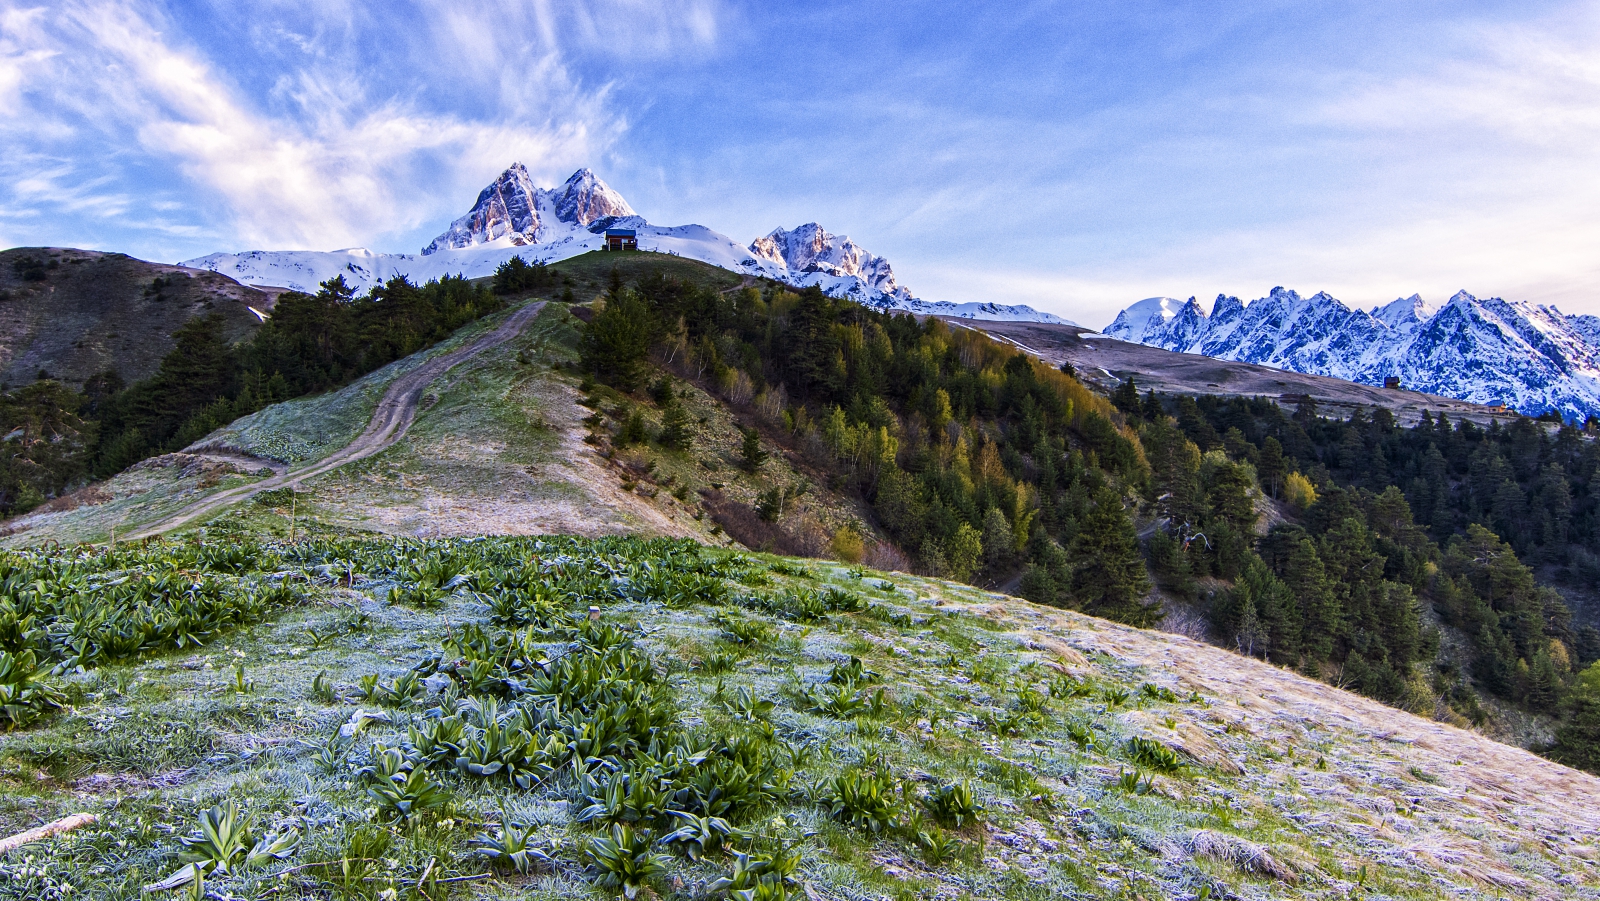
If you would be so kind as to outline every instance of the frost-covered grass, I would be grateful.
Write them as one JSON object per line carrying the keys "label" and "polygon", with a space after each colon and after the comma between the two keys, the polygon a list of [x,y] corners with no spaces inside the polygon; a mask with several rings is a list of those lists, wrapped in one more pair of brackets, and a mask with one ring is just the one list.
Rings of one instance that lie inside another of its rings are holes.
{"label": "frost-covered grass", "polygon": [[[662,834],[707,803],[694,774],[720,760],[764,761],[759,792],[723,811],[738,835],[692,859],[682,845],[654,847],[664,871],[647,881],[664,897],[722,897],[709,886],[735,870],[734,849],[768,860],[799,853],[789,884],[771,897],[891,898],[1433,898],[1503,890],[1508,896],[1599,897],[1592,811],[1580,799],[1595,781],[1512,750],[1390,711],[1375,735],[1376,705],[1272,668],[1195,645],[932,580],[660,541],[506,538],[412,542],[317,529],[317,538],[262,546],[263,571],[230,576],[240,585],[288,585],[301,601],[207,636],[201,648],[163,649],[53,678],[73,705],[0,743],[0,828],[9,833],[80,810],[101,815],[99,823],[0,861],[0,898],[66,897],[129,898],[180,866],[181,841],[205,809],[237,803],[261,832],[302,836],[285,857],[205,881],[211,897],[492,897],[613,897],[590,850],[613,818]],[[441,804],[396,818],[371,771],[390,747],[443,795]],[[482,759],[488,704],[501,724],[525,723],[533,744],[502,759],[530,774],[524,784],[456,759]],[[539,855],[524,874],[479,853],[515,823]],[[609,808],[604,789],[620,773],[661,784],[672,798]],[[579,753],[575,729],[609,709],[632,737]],[[232,558],[159,543],[136,553],[182,567],[233,566]],[[562,659],[643,666],[625,681],[583,682]],[[246,545],[242,515],[212,525],[201,547]],[[427,742],[453,716],[465,731],[446,752]],[[703,750],[706,762],[670,761],[676,747]],[[728,792],[746,783],[725,768],[715,778]],[[336,738],[341,725],[366,721],[347,741]]]}

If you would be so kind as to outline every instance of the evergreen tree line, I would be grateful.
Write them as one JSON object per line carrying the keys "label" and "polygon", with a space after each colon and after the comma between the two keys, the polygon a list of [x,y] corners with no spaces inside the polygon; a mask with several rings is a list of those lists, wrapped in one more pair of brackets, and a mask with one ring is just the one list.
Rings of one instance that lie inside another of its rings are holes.
{"label": "evergreen tree line", "polygon": [[[1583,528],[1593,449],[1570,431],[1547,435],[1536,425],[1487,430],[1430,419],[1407,435],[1383,411],[1343,421],[1320,416],[1309,403],[1291,416],[1267,401],[1142,397],[1130,381],[1108,403],[1071,377],[970,330],[878,311],[810,289],[796,292],[776,285],[722,291],[655,273],[629,286],[614,272],[602,307],[582,335],[582,364],[592,375],[628,392],[643,389],[651,356],[763,421],[797,451],[869,503],[884,531],[925,571],[964,580],[1014,585],[1028,598],[1144,625],[1161,616],[1149,597],[1149,571],[1171,591],[1203,602],[1219,635],[1244,652],[1285,664],[1416,712],[1483,721],[1482,693],[1562,719],[1560,756],[1579,762],[1583,723],[1592,721],[1600,750],[1600,677],[1578,676],[1600,653],[1600,632],[1575,626],[1564,602],[1522,562],[1514,538],[1480,522],[1468,479],[1486,444],[1507,459],[1511,482],[1560,464],[1572,495],[1568,528]],[[1415,516],[1409,476],[1422,471],[1401,450],[1431,430],[1450,468],[1428,516]],[[1438,621],[1468,637],[1466,655],[1441,654]],[[1262,494],[1275,498],[1282,521],[1261,529]],[[1131,514],[1140,502],[1150,528],[1142,549]],[[746,433],[746,466],[760,469],[759,443]],[[1359,456],[1351,429],[1384,464]],[[1584,685],[1598,686],[1588,707]]]}
{"label": "evergreen tree line", "polygon": [[[1399,429],[1386,409],[1341,420],[1320,416],[1309,402],[1290,415],[1266,399],[1139,396],[1131,379],[1112,396],[1117,407],[1141,422],[1141,439],[1152,469],[1151,496],[1161,523],[1147,545],[1156,581],[1178,594],[1204,599],[1215,631],[1240,650],[1319,675],[1388,702],[1432,714],[1448,708],[1470,720],[1483,721],[1480,690],[1535,712],[1567,717],[1580,670],[1600,657],[1600,630],[1575,626],[1564,599],[1519,558],[1516,533],[1504,534],[1474,519],[1491,513],[1472,500],[1474,460],[1518,458],[1525,474],[1575,472],[1585,493],[1594,473],[1595,446],[1568,428],[1551,437],[1533,422],[1487,429],[1426,418],[1412,429]],[[1441,659],[1433,616],[1468,639],[1466,660]],[[1277,498],[1289,516],[1258,538],[1256,492]],[[1577,519],[1590,514],[1570,497],[1562,512]],[[1414,516],[1421,503],[1432,503],[1433,516]],[[1505,485],[1518,470],[1507,461]],[[1535,556],[1548,544],[1529,543]]]}
{"label": "evergreen tree line", "polygon": [[626,286],[614,275],[603,306],[582,335],[583,365],[592,375],[626,391],[643,385],[649,355],[765,418],[789,443],[870,504],[884,530],[927,572],[964,580],[1001,583],[1018,579],[1030,598],[1139,624],[1153,623],[1160,613],[1147,602],[1150,588],[1127,502],[1149,477],[1138,439],[1108,402],[1067,375],[971,330],[953,329],[942,322],[880,312],[812,288],[796,292],[777,286],[723,292],[657,273]]}
{"label": "evergreen tree line", "polygon": [[151,455],[182,448],[232,420],[279,401],[334,388],[447,337],[464,324],[504,307],[498,295],[455,276],[416,286],[399,276],[358,298],[341,276],[323,283],[316,294],[289,292],[280,296],[269,319],[249,341],[228,345],[219,315],[192,318],[174,333],[175,344],[152,377],[127,385],[111,370],[88,379],[81,393],[45,379],[0,396],[0,420],[5,452],[0,460],[0,515],[21,513],[87,478],[106,478]]}

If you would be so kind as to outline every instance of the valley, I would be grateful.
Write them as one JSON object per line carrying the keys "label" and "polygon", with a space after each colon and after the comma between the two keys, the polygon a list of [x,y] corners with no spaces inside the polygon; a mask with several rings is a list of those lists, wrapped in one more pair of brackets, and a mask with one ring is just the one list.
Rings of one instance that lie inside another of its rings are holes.
{"label": "valley", "polygon": [[1131,376],[1140,389],[1166,394],[1215,395],[1270,398],[1290,408],[1305,398],[1310,398],[1325,414],[1347,419],[1354,410],[1389,409],[1401,425],[1414,425],[1425,412],[1435,417],[1443,413],[1453,420],[1464,418],[1485,425],[1496,421],[1506,425],[1517,418],[1516,412],[1498,411],[1489,406],[1405,389],[1387,389],[1336,378],[1164,349],[1108,337],[1082,327],[1035,323],[949,320],[953,326],[973,328],[1006,341],[1056,366],[1069,362],[1084,380],[1109,393]]}

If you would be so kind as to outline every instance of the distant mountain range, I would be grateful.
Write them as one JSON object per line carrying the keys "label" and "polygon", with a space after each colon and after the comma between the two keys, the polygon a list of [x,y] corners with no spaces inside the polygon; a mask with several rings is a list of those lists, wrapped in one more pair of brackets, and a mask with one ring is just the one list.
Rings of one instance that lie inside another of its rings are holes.
{"label": "distant mountain range", "polygon": [[1570,421],[1600,415],[1600,317],[1562,314],[1556,307],[1493,298],[1481,299],[1462,291],[1436,307],[1414,295],[1368,311],[1353,309],[1325,292],[1306,297],[1280,287],[1249,304],[1229,296],[1219,296],[1208,313],[1192,296],[1186,301],[1163,297],[1145,299],[1123,310],[1103,332],[1111,337],[1166,349],[1379,385],[1393,376],[1407,389],[1484,404],[1501,404],[1529,416],[1555,411]]}
{"label": "distant mountain range", "polygon": [[332,251],[258,251],[213,254],[182,262],[184,266],[217,271],[244,283],[314,292],[322,281],[341,275],[360,292],[400,274],[418,282],[447,275],[486,276],[512,257],[520,256],[530,263],[547,263],[603,248],[607,228],[635,228],[639,249],[678,255],[754,276],[773,279],[796,287],[820,286],[826,293],[885,310],[980,319],[1069,323],[1061,317],[1022,305],[924,301],[897,283],[889,262],[812,222],[790,230],[780,228],[746,246],[702,225],[654,226],[638,215],[625,199],[587,168],[576,171],[561,187],[540,189],[522,164],[514,164],[480,193],[470,212],[454,221],[418,255],[377,253],[361,248]]}

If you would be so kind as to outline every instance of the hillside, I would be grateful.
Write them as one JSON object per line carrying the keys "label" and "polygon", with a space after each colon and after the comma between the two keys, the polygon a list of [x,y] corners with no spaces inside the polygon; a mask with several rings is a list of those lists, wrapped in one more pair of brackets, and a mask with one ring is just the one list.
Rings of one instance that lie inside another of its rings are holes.
{"label": "hillside", "polygon": [[[903,570],[953,564],[976,537],[969,579],[1026,572],[1025,590],[1118,616],[1148,616],[1140,604],[1101,606],[1105,569],[1128,563],[1099,538],[1158,522],[1194,422],[1121,411],[1057,372],[969,334],[646,254],[592,254],[532,274],[538,288],[504,296],[505,308],[341,388],[265,407],[185,447],[8,524],[0,557],[0,832],[89,811],[100,821],[0,861],[0,896],[121,898],[175,875],[185,850],[227,861],[204,874],[208,897],[612,898],[632,885],[672,898],[1600,898],[1599,780],[1482,736],[1175,634],[1144,630]],[[318,466],[360,435],[394,385],[448,357],[460,360],[429,381],[408,388],[416,419],[395,443],[328,472]],[[1235,495],[1266,469],[1195,451],[1198,516],[1240,517]],[[272,488],[184,526],[173,539],[63,548],[159,528],[193,501],[235,488]],[[923,494],[923,514],[891,518],[883,491],[988,491],[976,527]],[[223,821],[237,804],[259,853],[216,851],[191,838],[206,811]],[[1391,521],[1352,569],[1405,542],[1404,568],[1424,573],[1422,536]],[[1368,500],[1353,488],[1341,507],[1344,538],[1361,528]],[[1191,575],[1239,561],[1194,549]],[[739,548],[729,537],[813,559],[773,557]],[[1437,699],[1425,683],[1429,662],[1406,687]],[[527,318],[503,344],[482,339]]]}
{"label": "hillside", "polygon": [[174,347],[173,333],[190,318],[215,313],[224,319],[223,333],[229,342],[249,337],[261,323],[250,307],[266,312],[272,308],[273,295],[240,284],[217,273],[143,261],[119,254],[63,248],[15,248],[0,252],[0,391],[34,381],[41,371],[76,388],[92,375],[112,369],[127,384],[153,375],[163,356]]}
{"label": "hillside", "polygon": [[[1595,778],[1212,648],[932,580],[678,545],[559,538],[402,542],[349,537],[308,524],[295,544],[258,544],[248,519],[225,518],[188,541],[84,556],[70,570],[44,556],[5,557],[6,570],[70,591],[72,579],[135,574],[125,592],[167,573],[200,580],[208,604],[230,617],[202,646],[84,659],[88,672],[58,679],[73,707],[6,737],[0,748],[0,828],[8,832],[82,811],[101,820],[0,865],[0,897],[123,898],[182,869],[184,840],[208,808],[236,806],[273,851],[203,879],[217,897],[285,896],[614,897],[627,881],[651,885],[666,898],[720,897],[718,877],[772,883],[763,898],[1431,898],[1483,893],[1530,898],[1600,898]],[[610,856],[611,823],[626,853],[644,855],[637,877]],[[430,588],[455,571],[468,574],[460,589]]]}

